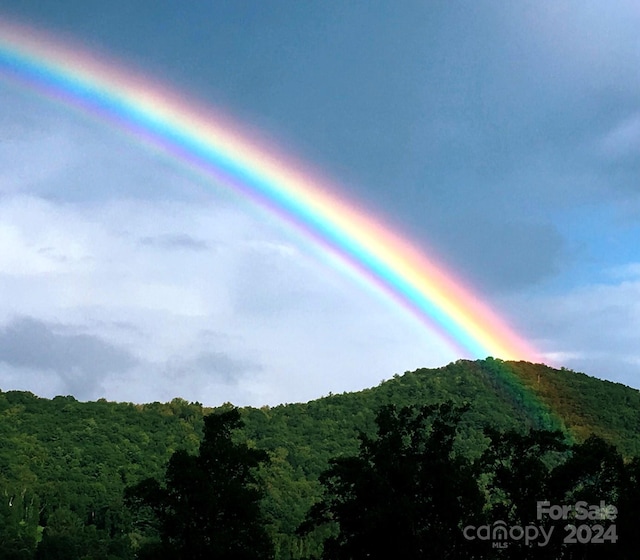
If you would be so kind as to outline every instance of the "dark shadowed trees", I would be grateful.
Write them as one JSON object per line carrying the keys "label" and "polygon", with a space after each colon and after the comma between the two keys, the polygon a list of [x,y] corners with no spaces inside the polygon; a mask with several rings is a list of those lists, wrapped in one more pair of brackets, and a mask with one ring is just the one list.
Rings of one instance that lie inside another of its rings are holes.
{"label": "dark shadowed trees", "polygon": [[127,501],[137,513],[140,522],[156,526],[161,544],[150,545],[141,555],[189,560],[222,559],[245,560],[257,560],[273,558],[272,545],[265,530],[260,508],[262,494],[254,474],[255,469],[268,458],[266,453],[234,440],[233,434],[242,424],[238,410],[234,408],[204,417],[204,437],[197,455],[191,455],[184,451],[178,451],[172,455],[166,470],[164,484],[150,478],[127,490]]}
{"label": "dark shadowed trees", "polygon": [[372,439],[362,434],[359,455],[333,459],[329,468],[320,478],[325,490],[322,500],[312,508],[302,532],[327,523],[335,524],[336,534],[325,541],[324,558],[338,559],[439,558],[473,558],[472,544],[462,538],[462,527],[479,519],[483,501],[471,463],[455,451],[457,427],[465,408],[458,408],[449,403],[431,406],[383,407],[376,416],[377,437]]}

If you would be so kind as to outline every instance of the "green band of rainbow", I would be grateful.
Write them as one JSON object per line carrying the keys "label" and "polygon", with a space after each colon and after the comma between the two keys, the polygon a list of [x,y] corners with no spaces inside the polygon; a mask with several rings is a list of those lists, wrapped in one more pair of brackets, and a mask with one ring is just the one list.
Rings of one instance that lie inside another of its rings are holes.
{"label": "green band of rainbow", "polygon": [[360,210],[327,184],[302,169],[298,163],[257,145],[234,124],[163,86],[134,74],[122,67],[86,53],[83,49],[53,40],[28,28],[0,23],[0,75],[23,82],[70,106],[90,112],[130,133],[151,142],[182,163],[198,169],[214,181],[228,186],[275,212],[336,255],[353,271],[416,316],[431,330],[435,329],[466,357],[492,357],[539,361],[537,352],[514,332],[484,303],[443,267],[435,264],[407,240],[402,238],[372,216]]}

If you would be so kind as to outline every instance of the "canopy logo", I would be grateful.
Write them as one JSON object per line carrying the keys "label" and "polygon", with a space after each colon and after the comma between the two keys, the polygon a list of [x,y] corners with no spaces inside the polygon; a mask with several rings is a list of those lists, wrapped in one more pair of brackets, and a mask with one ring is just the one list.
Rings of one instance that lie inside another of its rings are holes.
{"label": "canopy logo", "polygon": [[600,544],[617,542],[616,524],[611,523],[617,519],[618,511],[616,507],[601,500],[598,505],[591,505],[582,500],[570,505],[553,505],[548,501],[537,501],[536,518],[542,524],[514,525],[509,525],[503,520],[496,521],[492,524],[480,525],[468,525],[463,530],[463,537],[470,542],[476,540],[490,542],[493,548],[507,548],[511,543],[522,541],[527,547],[535,545],[539,547],[544,547],[548,545],[554,532],[555,525],[548,525],[549,521],[606,521],[607,525],[585,523],[578,525],[571,523],[564,525],[565,535],[563,539],[563,544]]}
{"label": "canopy logo", "polygon": [[502,520],[498,520],[491,525],[483,525],[477,526],[471,525],[464,527],[463,534],[466,540],[472,541],[477,539],[481,541],[487,541],[491,542],[494,548],[507,548],[510,541],[519,541],[524,539],[524,543],[528,546],[535,542],[540,547],[544,547],[549,543],[554,527],[552,526],[545,531],[545,527],[539,527],[531,524],[524,527],[519,525],[508,526],[506,522]]}

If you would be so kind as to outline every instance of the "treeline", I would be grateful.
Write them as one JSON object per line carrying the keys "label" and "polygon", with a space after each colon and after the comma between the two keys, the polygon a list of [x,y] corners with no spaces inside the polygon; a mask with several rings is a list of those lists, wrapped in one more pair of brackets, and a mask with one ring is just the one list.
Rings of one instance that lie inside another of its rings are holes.
{"label": "treeline", "polygon": [[[519,434],[560,429],[566,450],[548,456],[549,460],[567,456],[593,431],[602,445],[616,445],[608,450],[622,459],[623,471],[610,487],[631,496],[626,481],[633,480],[631,456],[640,454],[638,427],[640,423],[640,397],[635,390],[565,370],[554,370],[545,366],[489,360],[474,362],[460,361],[441,369],[411,372],[361,392],[330,396],[307,403],[239,410],[245,426],[233,432],[236,442],[267,453],[268,460],[255,470],[255,485],[265,490],[260,502],[261,522],[277,559],[299,559],[319,557],[326,539],[337,534],[337,522],[326,518],[308,531],[298,530],[302,525],[309,528],[308,512],[327,495],[327,468],[335,468],[334,458],[357,457],[362,451],[362,437],[375,439],[380,427],[375,413],[388,405],[403,407],[451,401],[453,408],[472,403],[456,424],[455,454],[477,468],[488,461],[487,446],[500,441],[484,428],[491,427],[497,435],[517,428]],[[134,405],[105,402],[81,403],[69,396],[48,400],[21,392],[0,392],[0,558],[133,558],[155,542],[162,542],[151,508],[146,510],[147,519],[124,503],[125,489],[151,477],[163,485],[171,459],[179,450],[184,456],[197,457],[204,438],[205,416],[216,411],[178,399],[166,404]],[[483,495],[490,495],[486,471],[477,477]],[[491,503],[483,504],[484,511],[497,515]],[[494,548],[491,553],[509,554]]]}
{"label": "treeline", "polygon": [[583,559],[603,556],[612,560],[637,558],[635,538],[640,511],[640,458],[625,461],[615,447],[594,435],[579,444],[572,444],[561,431],[536,430],[503,432],[485,428],[486,447],[478,458],[472,459],[465,455],[458,444],[460,422],[468,407],[457,407],[449,402],[438,405],[409,406],[399,409],[392,405],[381,408],[376,418],[377,435],[371,438],[361,433],[359,452],[355,456],[334,458],[320,477],[324,492],[321,499],[313,505],[298,532],[306,533],[330,526],[331,532],[324,542],[322,560],[347,560],[401,558],[424,559]]}
{"label": "treeline", "polygon": [[[361,433],[357,454],[333,458],[318,479],[323,491],[296,530],[299,535],[315,534],[321,546],[308,559],[346,560],[402,558],[421,559],[561,559],[588,558],[602,554],[612,560],[637,558],[634,536],[640,512],[640,458],[625,461],[615,447],[596,436],[573,445],[561,431],[531,430],[525,432],[485,429],[486,447],[476,460],[465,455],[458,443],[461,420],[470,407],[447,403],[398,408],[391,404],[377,411],[375,437]],[[143,560],[270,560],[275,558],[275,544],[271,539],[263,503],[267,487],[259,472],[269,468],[269,455],[234,436],[242,424],[239,410],[231,408],[204,417],[204,436],[196,454],[176,450],[160,478],[150,477],[124,490],[124,515],[105,525],[103,520],[83,526],[60,509],[38,539],[28,532],[28,512],[38,505],[24,496],[11,496],[7,510],[17,509],[16,519],[5,519],[15,534],[4,533],[5,558],[67,559],[84,558],[137,558]]]}

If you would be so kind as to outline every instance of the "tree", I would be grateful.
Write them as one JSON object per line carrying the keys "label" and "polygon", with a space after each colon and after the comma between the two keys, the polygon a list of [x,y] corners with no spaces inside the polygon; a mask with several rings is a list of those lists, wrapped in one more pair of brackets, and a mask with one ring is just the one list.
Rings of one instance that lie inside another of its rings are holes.
{"label": "tree", "polygon": [[574,503],[581,499],[590,504],[596,504],[603,500],[611,505],[617,503],[620,497],[620,489],[624,476],[624,464],[622,456],[616,448],[599,437],[593,434],[583,442],[572,446],[570,456],[552,471],[550,479],[550,485],[559,501],[563,499],[565,503]]}
{"label": "tree", "polygon": [[[543,526],[547,531],[552,524],[548,519],[542,520],[537,519],[537,502],[551,499],[552,504],[558,503],[550,486],[550,474],[554,465],[561,464],[569,448],[561,431],[534,430],[524,433],[514,431],[500,432],[491,428],[485,428],[485,434],[490,438],[490,443],[483,453],[479,463],[483,472],[482,479],[488,499],[488,522],[493,528],[503,523],[508,527]],[[555,539],[561,533],[552,531],[554,538],[544,547],[529,543],[524,540],[510,540],[507,548],[501,551],[500,558],[519,560],[560,558],[562,542]]]}
{"label": "tree", "polygon": [[625,559],[637,558],[637,520],[640,519],[640,457],[634,457],[624,465],[623,479],[620,489],[618,504],[619,517],[615,520],[618,527],[619,536],[619,540],[617,548],[618,558]]}
{"label": "tree", "polygon": [[151,512],[157,521],[157,529],[162,545],[160,550],[155,546],[154,557],[158,558],[160,554],[173,559],[196,560],[223,559],[244,560],[273,558],[272,545],[265,530],[260,508],[262,494],[254,474],[255,469],[269,458],[265,452],[250,448],[246,444],[234,441],[232,432],[242,426],[239,410],[234,408],[204,417],[204,436],[197,455],[191,455],[184,451],[176,451],[169,460],[163,485],[154,479],[148,479],[127,490],[125,496],[127,503],[137,511],[140,519],[144,519],[145,511]]}
{"label": "tree", "polygon": [[536,519],[535,501],[549,497],[548,483],[551,467],[560,463],[568,448],[560,431],[532,430],[524,434],[514,431],[500,432],[491,428],[485,428],[485,433],[491,441],[481,458],[482,470],[488,475],[486,485],[491,497],[492,513],[500,518],[513,523],[528,523]]}
{"label": "tree", "polygon": [[[555,503],[573,504],[581,501],[591,506],[605,505],[620,508],[615,520],[609,519],[605,512],[593,519],[589,518],[572,522],[579,526],[590,525],[594,530],[596,526],[603,528],[607,536],[601,544],[576,542],[567,547],[563,558],[574,559],[590,558],[595,546],[611,560],[618,559],[637,558],[637,548],[634,544],[637,527],[637,509],[634,513],[625,499],[638,492],[631,478],[633,467],[626,469],[621,455],[616,448],[599,437],[593,434],[583,442],[572,446],[569,457],[551,472],[549,486],[552,490],[552,498]],[[618,534],[618,527],[621,523],[625,527],[623,539]],[[630,532],[627,524],[629,519],[633,519],[633,527]]]}
{"label": "tree", "polygon": [[462,528],[479,517],[483,503],[472,464],[455,452],[457,427],[466,407],[456,408],[450,403],[429,406],[383,407],[377,414],[377,439],[361,434],[360,452],[357,456],[334,458],[320,479],[324,487],[324,497],[310,511],[301,531],[308,531],[329,522],[336,525],[337,534],[325,542],[323,557],[335,559],[441,558],[472,558],[471,543],[463,539]]}
{"label": "tree", "polygon": [[13,491],[9,488],[5,487],[0,489],[0,560],[25,560],[33,558],[37,537],[38,512],[39,504],[36,496],[25,490]]}

